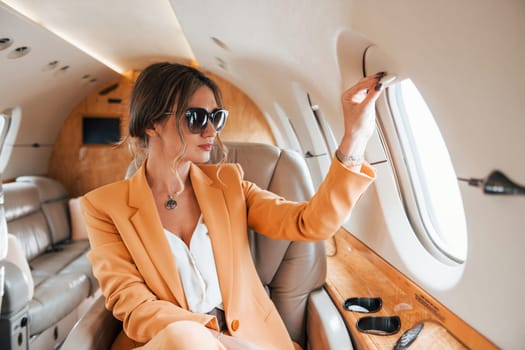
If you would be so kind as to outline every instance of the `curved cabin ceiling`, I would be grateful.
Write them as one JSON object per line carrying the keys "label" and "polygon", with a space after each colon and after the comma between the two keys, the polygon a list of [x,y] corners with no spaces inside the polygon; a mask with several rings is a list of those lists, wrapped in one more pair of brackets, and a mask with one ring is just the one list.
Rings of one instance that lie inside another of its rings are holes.
{"label": "curved cabin ceiling", "polygon": [[[11,136],[4,146],[10,155],[6,169],[1,175],[3,179],[10,179],[21,174],[45,174],[54,141],[63,121],[74,107],[79,102],[90,92],[101,87],[108,81],[115,78],[117,74],[105,65],[87,55],[76,47],[62,40],[52,33],[17,13],[4,4],[0,2],[0,38],[9,38],[12,42],[11,46],[0,51],[0,113],[13,111],[13,125],[19,125],[19,131]],[[21,47],[29,47],[29,53],[17,59],[12,58],[12,53]]]}
{"label": "curved cabin ceiling", "polygon": [[151,63],[165,60],[188,61],[193,60],[193,53],[185,38],[176,16],[167,0],[146,1],[140,0],[101,0],[79,1],[57,0],[36,1],[30,0],[2,0],[8,5],[99,60],[118,72],[123,73],[135,70],[140,70]]}

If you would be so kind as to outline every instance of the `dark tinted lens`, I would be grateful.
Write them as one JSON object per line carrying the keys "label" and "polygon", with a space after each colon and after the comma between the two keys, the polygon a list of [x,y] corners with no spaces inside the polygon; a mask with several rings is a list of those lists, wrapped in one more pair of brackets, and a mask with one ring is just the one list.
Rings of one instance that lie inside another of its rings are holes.
{"label": "dark tinted lens", "polygon": [[189,108],[185,114],[190,132],[197,134],[202,133],[206,128],[210,119],[216,131],[219,132],[222,130],[225,125],[228,114],[228,111],[224,109],[217,109],[212,112],[208,113],[205,109],[201,108]]}
{"label": "dark tinted lens", "polygon": [[219,109],[212,112],[212,121],[216,132],[220,132],[224,127],[227,119],[228,113],[228,111],[223,109]]}
{"label": "dark tinted lens", "polygon": [[206,110],[202,109],[193,108],[187,110],[185,114],[190,132],[197,134],[203,132],[207,125],[208,119],[208,114]]}

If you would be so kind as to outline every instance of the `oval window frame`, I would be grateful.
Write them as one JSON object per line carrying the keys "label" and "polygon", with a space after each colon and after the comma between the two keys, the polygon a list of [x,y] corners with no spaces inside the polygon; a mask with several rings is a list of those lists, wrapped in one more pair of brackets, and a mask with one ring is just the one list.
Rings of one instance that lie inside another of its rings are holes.
{"label": "oval window frame", "polygon": [[[450,166],[453,172],[454,180],[457,187],[454,191],[458,196],[457,198],[461,211],[462,222],[460,223],[461,237],[464,247],[463,253],[458,256],[445,249],[437,241],[436,237],[440,237],[432,218],[436,215],[429,212],[429,208],[424,204],[428,199],[428,193],[424,193],[421,177],[421,172],[417,170],[420,165],[416,164],[416,158],[407,143],[412,143],[412,140],[407,141],[406,125],[407,121],[403,110],[404,106],[400,102],[400,81],[385,89],[385,98],[377,102],[386,104],[386,108],[381,108],[381,114],[378,110],[378,129],[383,146],[392,165],[392,169],[399,195],[403,203],[403,207],[412,228],[418,240],[429,253],[440,262],[450,266],[463,265],[467,259],[468,251],[468,234],[466,226],[466,220],[461,196],[451,162]],[[442,135],[430,110],[427,106],[441,140]],[[448,158],[448,150],[442,139],[443,146]],[[419,92],[424,104],[424,99]]]}

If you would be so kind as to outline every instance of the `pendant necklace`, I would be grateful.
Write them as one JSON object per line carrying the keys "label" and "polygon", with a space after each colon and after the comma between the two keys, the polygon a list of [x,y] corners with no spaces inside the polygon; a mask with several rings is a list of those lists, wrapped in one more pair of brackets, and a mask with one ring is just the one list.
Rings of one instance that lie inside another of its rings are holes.
{"label": "pendant necklace", "polygon": [[172,210],[176,208],[178,203],[177,202],[175,199],[173,199],[171,195],[168,195],[168,199],[165,203],[165,208],[168,210]]}

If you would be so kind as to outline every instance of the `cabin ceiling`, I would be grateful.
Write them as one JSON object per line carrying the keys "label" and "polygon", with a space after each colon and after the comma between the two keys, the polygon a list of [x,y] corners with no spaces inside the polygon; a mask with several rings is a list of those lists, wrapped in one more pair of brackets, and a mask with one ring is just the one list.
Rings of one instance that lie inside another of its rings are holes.
{"label": "cabin ceiling", "polygon": [[[322,107],[328,118],[338,115],[338,102],[342,84],[336,52],[338,36],[342,31],[348,32],[348,25],[352,23],[351,3],[336,0],[327,2],[311,1],[304,2],[273,0],[261,2],[229,0],[227,4],[208,0],[113,0],[109,1],[97,0],[89,1],[49,0],[43,1],[21,0],[0,0],[6,5],[47,29],[121,74],[142,69],[151,63],[165,60],[186,63],[195,61],[202,67],[230,81],[250,96],[263,112],[271,118],[275,118],[275,109],[281,109],[295,124],[298,134],[308,135],[307,127],[300,121],[304,112],[298,109],[297,97],[304,99],[308,92],[316,103]],[[347,80],[354,81],[361,73],[361,57],[369,41],[363,40],[357,45],[352,45],[352,52],[356,55],[350,61],[355,63]],[[282,131],[276,126],[274,131],[278,140],[286,139],[279,136]],[[304,146],[317,152],[315,145]],[[282,147],[288,144],[277,141]]]}
{"label": "cabin ceiling", "polygon": [[193,60],[193,54],[168,0],[156,0],[152,1],[136,0],[100,0],[80,1],[58,0],[35,1],[31,0],[3,0],[3,2],[104,63],[119,73],[142,69],[151,63],[163,60],[180,61]]}

